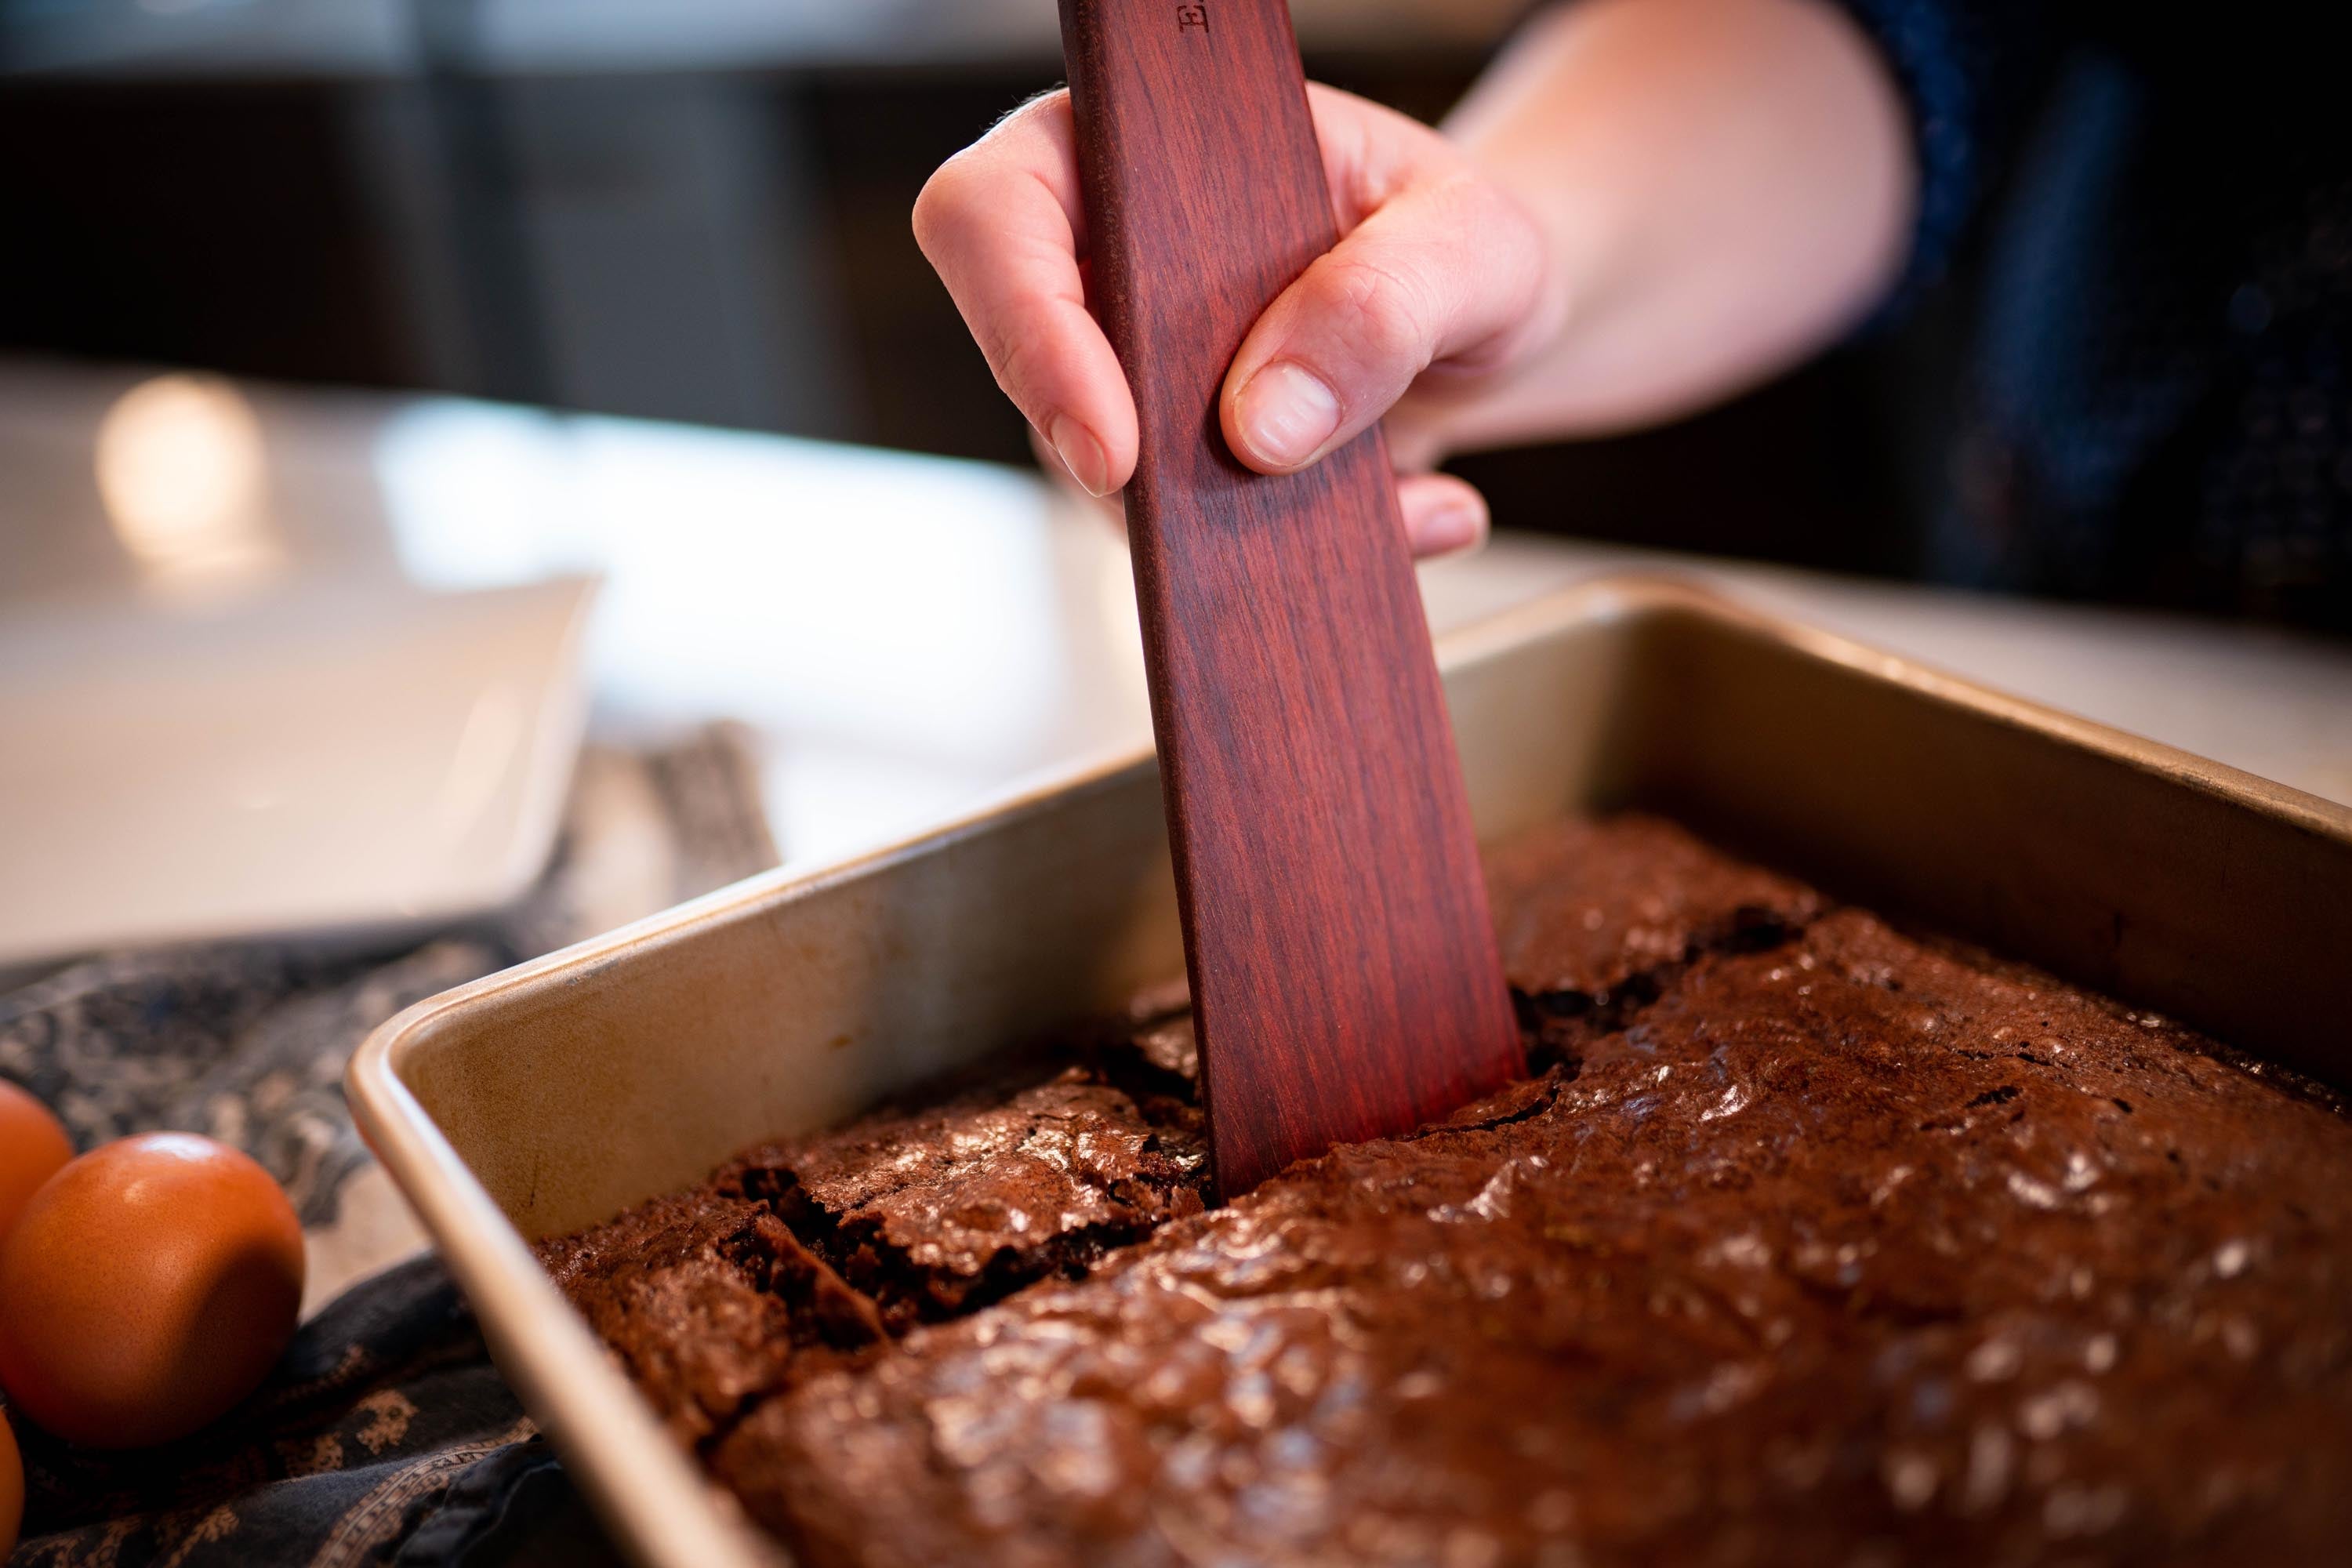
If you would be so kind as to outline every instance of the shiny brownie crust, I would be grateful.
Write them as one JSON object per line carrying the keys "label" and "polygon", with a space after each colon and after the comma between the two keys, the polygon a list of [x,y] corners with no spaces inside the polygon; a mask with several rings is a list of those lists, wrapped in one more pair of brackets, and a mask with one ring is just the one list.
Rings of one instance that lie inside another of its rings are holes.
{"label": "shiny brownie crust", "polygon": [[2326,1093],[2284,1085],[2181,1027],[1954,945],[1906,933],[1646,816],[1554,824],[1491,857],[1496,919],[1530,1053],[1530,1078],[1412,1136],[1343,1147],[1212,1208],[1181,1006],[1094,1028],[1027,1073],[739,1156],[704,1185],[541,1247],[551,1268],[670,1427],[807,1564],[2317,1562],[2352,1538],[2352,1125]]}

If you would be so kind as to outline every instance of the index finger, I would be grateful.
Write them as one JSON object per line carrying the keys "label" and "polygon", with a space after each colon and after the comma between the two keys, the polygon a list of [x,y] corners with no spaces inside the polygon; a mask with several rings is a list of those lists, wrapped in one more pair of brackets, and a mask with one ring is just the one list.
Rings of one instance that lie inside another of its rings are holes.
{"label": "index finger", "polygon": [[1117,356],[1087,306],[1082,268],[1085,228],[1068,93],[1058,90],[1026,104],[932,174],[915,205],[916,240],[944,282],[1003,391],[1061,456],[1075,478],[1098,496],[1123,486],[1132,475],[1138,442],[1136,407]]}

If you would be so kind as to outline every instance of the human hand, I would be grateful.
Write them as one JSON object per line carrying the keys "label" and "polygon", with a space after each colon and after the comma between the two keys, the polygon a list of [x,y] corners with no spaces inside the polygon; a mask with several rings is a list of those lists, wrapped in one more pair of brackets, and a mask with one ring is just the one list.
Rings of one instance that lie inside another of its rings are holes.
{"label": "human hand", "polygon": [[[1342,239],[1267,307],[1237,352],[1219,397],[1222,431],[1237,459],[1262,473],[1303,469],[1387,415],[1406,535],[1416,555],[1438,554],[1477,543],[1488,528],[1486,503],[1469,484],[1426,469],[1444,455],[1444,411],[1468,389],[1506,373],[1557,331],[1565,308],[1546,239],[1534,219],[1436,132],[1406,117],[1338,90],[1310,84],[1308,92]],[[1117,356],[1086,306],[1087,238],[1068,94],[1057,91],[1029,103],[933,174],[914,208],[915,237],[948,287],[1001,384],[1069,476],[1100,497],[1125,486],[1135,468],[1139,421]]]}

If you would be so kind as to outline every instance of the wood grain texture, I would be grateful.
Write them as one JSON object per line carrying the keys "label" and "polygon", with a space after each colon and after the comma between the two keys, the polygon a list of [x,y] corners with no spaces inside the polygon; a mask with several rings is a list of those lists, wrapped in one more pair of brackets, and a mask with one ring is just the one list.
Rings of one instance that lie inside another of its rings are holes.
{"label": "wood grain texture", "polygon": [[1259,477],[1230,456],[1217,420],[1218,390],[1235,350],[1261,310],[1338,237],[1287,10],[1282,0],[1061,0],[1091,253],[1091,300],[1127,372],[1141,417],[1141,456],[1126,500],[1217,1176],[1227,1197],[1334,1142],[1399,1131],[1444,1113],[1517,1071],[1520,1049],[1491,927],[1459,768],[1381,437],[1376,428],[1297,477]]}

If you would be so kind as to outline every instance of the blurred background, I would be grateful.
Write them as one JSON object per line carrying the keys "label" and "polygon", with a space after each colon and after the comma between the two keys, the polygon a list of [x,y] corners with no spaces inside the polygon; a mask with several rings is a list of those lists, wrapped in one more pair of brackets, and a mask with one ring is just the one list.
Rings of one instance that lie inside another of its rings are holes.
{"label": "blurred background", "polygon": [[[915,831],[1002,792],[1150,741],[1130,575],[1116,532],[1036,471],[1022,426],[910,237],[910,206],[936,166],[1062,73],[1055,5],[1028,0],[0,0],[0,975],[92,952],[257,937],[379,943],[512,913],[594,837],[582,814],[616,802],[608,877],[566,882],[566,907],[499,951],[532,952],[781,861],[819,861]],[[1484,552],[1423,568],[1424,596],[1441,630],[1596,572],[1664,564],[1802,618],[2327,796],[2352,800],[2352,659],[2342,646],[2270,627],[1918,586],[1952,498],[2002,483],[1998,461],[1954,468],[1967,341],[1996,271],[1966,236],[1937,284],[1807,365],[1725,405],[1642,434],[1459,458],[1491,500],[1498,534]],[[1308,74],[1435,121],[1533,9],[1526,0],[1295,0]],[[630,789],[597,785],[599,757],[639,776]]]}
{"label": "blurred background", "polygon": [[[0,349],[201,366],[278,380],[435,391],[1026,463],[1023,430],[908,237],[908,213],[925,175],[1002,114],[1061,77],[1054,7],[1041,0],[6,0],[0,191],[19,239],[0,252]],[[1499,525],[1906,575],[1942,459],[1931,438],[1950,366],[1932,310],[1738,404],[1670,429],[1538,454],[1477,457],[1460,467],[1488,489]],[[1310,74],[1433,120],[1452,105],[1527,6],[1518,0],[1301,0],[1294,8]]]}
{"label": "blurred background", "polygon": [[[1035,470],[1022,427],[909,235],[910,205],[935,166],[1063,72],[1052,0],[0,0],[0,1075],[55,1109],[79,1149],[156,1127],[200,1131],[253,1153],[285,1187],[306,1228],[311,1317],[289,1363],[288,1441],[263,1421],[211,1469],[33,1451],[28,1554],[136,1565],[300,1561],[354,1520],[385,1550],[432,1511],[486,1532],[475,1563],[610,1561],[551,1457],[500,1385],[406,1206],[355,1134],[340,1088],[352,1048],[402,1006],[749,875],[847,856],[1150,742],[1130,574],[1115,531]],[[1483,552],[1423,567],[1423,595],[1441,631],[1598,573],[1665,565],[1758,605],[2340,802],[2352,802],[2352,647],[2274,628],[1925,587],[1968,334],[1988,268],[1965,240],[1939,289],[1794,374],[1700,416],[1632,437],[1464,458],[1500,531]],[[1527,0],[1293,0],[1309,74],[1435,121],[1531,8]],[[315,1445],[335,1388],[352,1468],[330,1474]],[[188,1535],[227,1496],[246,1534]],[[391,1436],[381,1400],[424,1414]]]}

